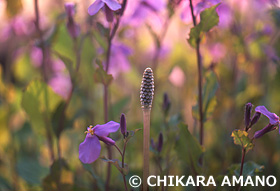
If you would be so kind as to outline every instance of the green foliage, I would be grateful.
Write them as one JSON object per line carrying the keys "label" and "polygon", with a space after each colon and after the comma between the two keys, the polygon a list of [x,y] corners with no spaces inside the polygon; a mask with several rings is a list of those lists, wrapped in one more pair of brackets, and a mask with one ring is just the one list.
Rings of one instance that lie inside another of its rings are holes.
{"label": "green foliage", "polygon": [[132,97],[128,96],[126,97],[125,97],[119,100],[115,103],[112,106],[110,110],[110,114],[112,115],[112,119],[114,119],[114,117],[118,117],[118,119],[119,121],[120,113],[124,113],[126,106],[130,103],[131,99],[131,98]]}
{"label": "green foliage", "polygon": [[103,157],[100,158],[105,162],[113,164],[122,174],[127,175],[129,171],[128,165],[125,163],[124,164],[124,168],[122,168],[122,162],[117,159],[107,159],[107,158],[103,156]]}
{"label": "green foliage", "polygon": [[42,132],[43,128],[50,125],[51,117],[51,113],[55,110],[57,106],[60,102],[61,101],[61,97],[54,93],[54,92],[48,85],[43,82],[36,80],[30,83],[26,89],[22,96],[22,106],[25,111],[28,115],[31,122],[33,128],[35,132]]}
{"label": "green foliage", "polygon": [[[216,93],[218,89],[219,86],[217,78],[214,72],[210,72],[206,77],[206,82],[203,88],[202,96],[203,98],[203,107],[204,117],[203,115],[204,122],[208,120],[212,115],[215,109],[217,103],[216,98]],[[192,110],[193,114],[193,116],[197,119],[199,119],[199,106],[197,102],[197,105],[193,106]]]}
{"label": "green foliage", "polygon": [[274,23],[277,28],[280,28],[280,8],[275,8],[271,9],[271,15],[273,19]]}
{"label": "green foliage", "polygon": [[22,157],[17,161],[16,168],[18,173],[27,183],[31,184],[35,184],[39,185],[40,184],[42,179],[47,173],[47,168],[41,166],[39,160],[35,157],[31,157],[25,156],[27,157]]}
{"label": "green foliage", "polygon": [[210,30],[219,23],[219,17],[216,11],[217,6],[219,6],[219,4],[216,5],[206,9],[200,13],[200,23],[192,28],[190,32],[188,41],[189,43],[192,47],[196,47],[197,42],[202,36],[203,35]]}
{"label": "green foliage", "polygon": [[105,190],[105,186],[104,182],[101,177],[98,176],[93,169],[91,164],[86,164],[82,163],[85,170],[87,170],[92,176],[96,181],[98,188],[100,191],[104,191]]}
{"label": "green foliage", "polygon": [[94,78],[97,83],[101,83],[105,85],[106,86],[110,85],[111,81],[112,83],[113,77],[112,75],[107,73],[103,68],[102,62],[98,60],[96,62],[99,67],[95,70],[94,77]]}
{"label": "green foliage", "polygon": [[137,132],[143,129],[136,129],[134,130],[128,131],[128,135],[125,139],[126,142],[128,142],[135,134]]}
{"label": "green foliage", "polygon": [[186,162],[188,166],[192,168],[195,172],[199,174],[201,171],[201,167],[199,164],[199,160],[204,151],[203,147],[201,147],[201,146],[195,137],[192,135],[191,134],[188,129],[188,126],[182,123],[178,125],[179,131],[179,136],[180,136],[177,141],[175,147],[176,152],[177,150],[178,157],[182,162]]}
{"label": "green foliage", "polygon": [[[43,180],[43,191],[58,191],[62,190],[67,191],[73,190],[72,187],[72,185],[70,183],[71,179],[71,175],[72,173],[68,165],[64,159],[60,159],[53,162],[53,163],[51,166],[49,175],[46,176]],[[70,176],[70,180],[69,182],[69,178]]]}
{"label": "green foliage", "polygon": [[[264,170],[264,166],[262,165],[256,164],[255,162],[251,161],[244,163],[243,170],[243,176],[245,177],[250,176],[254,176],[256,175]],[[239,176],[240,170],[240,164],[232,164],[228,169],[228,171],[227,175],[232,176]]]}
{"label": "green foliage", "polygon": [[248,136],[248,133],[246,131],[240,130],[236,130],[234,131],[233,131],[231,136],[233,137],[234,141],[234,142],[236,145],[240,145],[242,148],[246,149],[247,152],[252,149],[253,149],[254,145],[251,140]]}

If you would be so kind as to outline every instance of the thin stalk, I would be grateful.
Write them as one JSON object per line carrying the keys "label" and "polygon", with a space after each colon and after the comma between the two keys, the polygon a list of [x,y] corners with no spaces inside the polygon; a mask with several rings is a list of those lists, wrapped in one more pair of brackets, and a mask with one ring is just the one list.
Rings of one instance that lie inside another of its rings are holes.
{"label": "thin stalk", "polygon": [[[242,148],[242,155],[240,169],[240,176],[242,176],[243,172],[244,161],[246,153],[246,149],[244,148]],[[237,190],[240,191],[241,190],[241,186],[240,184]]]}
{"label": "thin stalk", "polygon": [[148,188],[147,179],[149,175],[149,156],[150,138],[150,119],[151,109],[149,108],[143,108],[143,137],[144,135],[143,144],[143,191],[148,191]]}
{"label": "thin stalk", "polygon": [[[118,151],[122,157],[122,167],[124,170],[124,157],[126,145],[126,142],[125,142],[123,150],[123,152],[121,152],[121,151],[117,145],[114,145],[114,146]],[[120,171],[121,175],[122,173],[125,188],[126,191],[128,191],[127,184],[126,183],[125,174],[124,176],[123,172]]]}
{"label": "thin stalk", "polygon": [[[200,50],[200,38],[198,38],[196,42],[196,52],[197,58],[198,76],[198,93],[199,109],[199,113],[200,119],[199,117],[200,125],[200,131],[199,140],[201,145],[203,145],[204,126],[203,111],[202,104],[203,106],[202,99],[203,101],[202,92],[202,62]],[[190,4],[191,14],[193,22],[194,27],[195,26],[197,25],[196,20],[196,18],[194,14],[194,10],[192,2],[192,0],[190,0]],[[200,164],[202,164],[202,157],[200,160]]]}
{"label": "thin stalk", "polygon": [[[73,80],[73,76],[71,76],[71,78],[72,86],[70,91],[68,95],[62,111],[59,123],[58,130],[59,134],[57,142],[58,158],[61,159],[61,151],[59,142],[60,140],[60,135],[63,130],[65,127],[65,121],[67,108],[69,107],[70,102],[72,98],[75,87],[75,81]],[[76,54],[76,61],[75,74],[77,75],[79,71],[81,60],[81,49],[78,45],[77,39],[73,39],[74,45],[74,51]],[[80,44],[81,47],[85,38],[82,38]]]}
{"label": "thin stalk", "polygon": [[[38,0],[34,0],[35,18],[35,25],[39,38],[40,44],[40,48],[41,46],[43,56],[42,61],[42,67],[41,71],[42,73],[43,79],[46,83],[47,79],[47,75],[46,60],[47,62],[46,49],[45,44],[43,38],[43,33],[40,27],[40,12],[38,4]],[[53,139],[51,131],[51,130],[46,124],[45,128],[46,130],[46,135],[49,149],[51,161],[54,161],[55,157],[53,146]]]}
{"label": "thin stalk", "polygon": [[43,37],[43,33],[40,27],[40,15],[38,3],[38,0],[34,0],[35,17],[36,17],[35,21],[35,25],[40,42],[40,46],[42,50],[42,57],[43,55],[42,62],[42,73],[44,81],[47,81],[47,67],[46,58],[47,60],[46,53],[47,55],[46,50],[46,49]]}
{"label": "thin stalk", "polygon": [[[122,4],[122,7],[120,13],[114,26],[110,33],[110,34],[108,38],[108,49],[106,55],[106,62],[105,71],[108,73],[109,68],[110,64],[110,59],[112,43],[113,39],[115,36],[116,32],[118,29],[121,18],[125,10],[127,2],[127,0],[124,0]],[[104,84],[104,122],[107,123],[108,121],[108,85],[106,85]],[[109,189],[111,176],[111,163],[108,163],[107,170],[107,174],[105,188],[106,191],[107,191],[111,190]],[[107,147],[108,158],[111,159],[112,157],[112,152],[111,147]]]}

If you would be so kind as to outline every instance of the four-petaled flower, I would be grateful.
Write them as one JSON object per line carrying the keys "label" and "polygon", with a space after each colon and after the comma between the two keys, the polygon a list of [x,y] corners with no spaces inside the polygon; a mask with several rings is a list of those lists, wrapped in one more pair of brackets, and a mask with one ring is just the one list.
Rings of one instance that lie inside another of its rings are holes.
{"label": "four-petaled flower", "polygon": [[[276,129],[278,125],[280,126],[279,116],[278,116],[274,113],[269,112],[266,108],[265,106],[259,106],[255,108],[255,111],[260,113],[266,116],[269,120],[269,124],[261,130],[260,130],[256,132],[255,131],[254,138],[259,138],[263,136],[265,134]],[[279,129],[279,134],[280,132],[280,127]]]}
{"label": "four-petaled flower", "polygon": [[85,140],[80,144],[79,149],[79,158],[81,162],[89,164],[97,160],[100,154],[101,148],[100,140],[106,143],[106,144],[113,145],[115,144],[115,141],[106,136],[108,136],[110,132],[111,133],[115,132],[119,129],[120,125],[119,123],[112,121],[102,125],[90,126],[88,127],[86,132],[84,133],[87,133]]}
{"label": "four-petaled flower", "polygon": [[117,10],[121,9],[121,5],[115,0],[97,0],[92,4],[90,5],[88,9],[88,13],[91,15],[95,15],[101,8],[103,8],[105,12],[107,21],[110,22],[114,21],[113,20],[113,11],[117,11]]}

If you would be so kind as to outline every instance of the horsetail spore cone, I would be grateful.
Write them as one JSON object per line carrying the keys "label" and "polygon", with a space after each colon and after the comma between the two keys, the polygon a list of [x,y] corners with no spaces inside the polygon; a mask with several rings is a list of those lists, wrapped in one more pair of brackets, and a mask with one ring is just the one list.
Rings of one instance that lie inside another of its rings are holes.
{"label": "horsetail spore cone", "polygon": [[154,93],[154,81],[153,72],[151,68],[146,68],[143,74],[140,95],[141,106],[143,111],[143,191],[148,191],[148,188],[147,179],[149,176],[149,157],[150,137],[150,116],[152,104]]}
{"label": "horsetail spore cone", "polygon": [[142,82],[141,86],[140,97],[141,105],[143,109],[151,108],[152,107],[152,103],[154,94],[154,81],[153,72],[151,68],[146,68],[143,74]]}

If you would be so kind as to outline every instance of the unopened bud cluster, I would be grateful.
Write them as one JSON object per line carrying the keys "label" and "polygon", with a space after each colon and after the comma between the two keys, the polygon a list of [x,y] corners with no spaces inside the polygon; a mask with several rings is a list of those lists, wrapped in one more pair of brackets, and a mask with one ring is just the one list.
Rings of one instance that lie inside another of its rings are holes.
{"label": "unopened bud cluster", "polygon": [[151,68],[146,68],[143,74],[142,83],[141,82],[140,100],[142,108],[151,108],[152,106],[153,97],[154,93],[154,81],[153,72]]}

